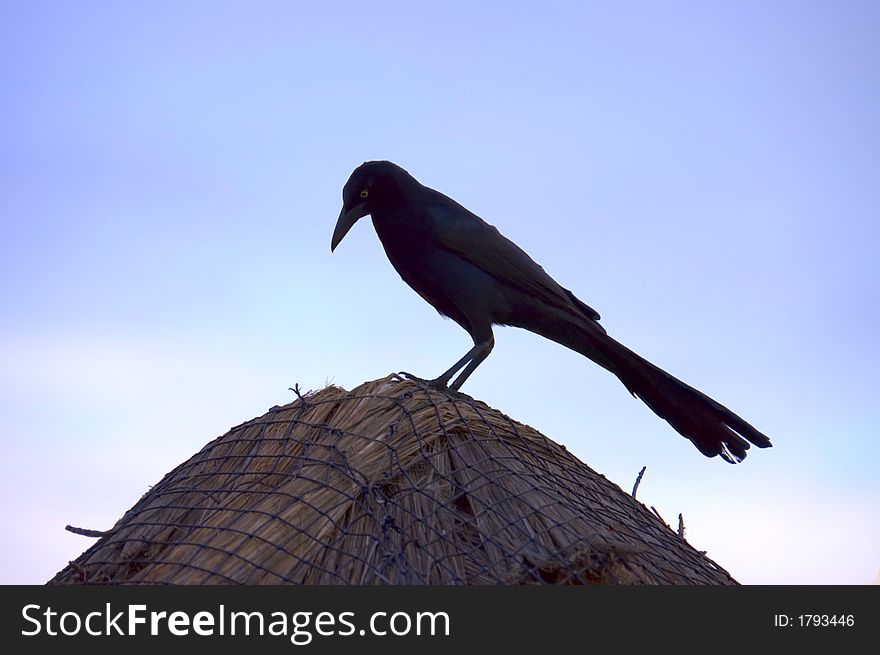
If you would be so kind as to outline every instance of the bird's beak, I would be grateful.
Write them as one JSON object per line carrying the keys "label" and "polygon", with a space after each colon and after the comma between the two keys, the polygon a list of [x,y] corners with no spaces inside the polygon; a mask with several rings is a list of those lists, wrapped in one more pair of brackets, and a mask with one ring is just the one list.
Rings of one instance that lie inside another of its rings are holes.
{"label": "bird's beak", "polygon": [[331,252],[333,252],[337,246],[352,227],[360,218],[368,214],[364,204],[347,209],[343,207],[338,218],[331,241]]}

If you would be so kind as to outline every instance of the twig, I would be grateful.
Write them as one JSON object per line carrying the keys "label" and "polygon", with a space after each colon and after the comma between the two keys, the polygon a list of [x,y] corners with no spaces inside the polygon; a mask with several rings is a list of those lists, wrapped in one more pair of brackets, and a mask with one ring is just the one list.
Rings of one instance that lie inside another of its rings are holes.
{"label": "twig", "polygon": [[646,470],[646,466],[643,466],[638,475],[632,490],[631,496],[635,499],[637,492],[638,488],[641,482],[643,476]]}
{"label": "twig", "polygon": [[106,536],[110,531],[103,531],[93,530],[76,527],[70,525],[66,525],[65,530],[75,534],[88,537],[99,538]]}
{"label": "twig", "polygon": [[308,403],[306,399],[300,389],[297,382],[293,387],[289,388],[289,390],[293,391],[301,402],[302,402],[304,406],[308,407]]}
{"label": "twig", "polygon": [[685,539],[685,528],[683,520],[683,516],[680,512],[679,517],[678,530],[678,535],[681,539]]}

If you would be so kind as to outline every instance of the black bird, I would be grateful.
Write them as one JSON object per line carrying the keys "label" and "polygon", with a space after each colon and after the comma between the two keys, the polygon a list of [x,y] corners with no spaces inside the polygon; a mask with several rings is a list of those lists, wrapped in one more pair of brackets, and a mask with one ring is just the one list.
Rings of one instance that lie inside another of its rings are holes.
{"label": "black bird", "polygon": [[441,314],[451,318],[470,334],[475,344],[458,362],[430,383],[435,387],[457,390],[494,348],[493,325],[508,325],[527,329],[580,353],[616,375],[628,389],[708,457],[719,455],[732,464],[744,459],[750,443],[762,448],[772,446],[769,438],[718,402],[660,369],[607,335],[597,312],[551,278],[537,263],[493,226],[442,193],[422,185],[404,169],[388,161],[369,161],[356,168],[343,188],[343,206],[330,243],[332,252],[359,218],[369,214],[389,260],[404,281]]}

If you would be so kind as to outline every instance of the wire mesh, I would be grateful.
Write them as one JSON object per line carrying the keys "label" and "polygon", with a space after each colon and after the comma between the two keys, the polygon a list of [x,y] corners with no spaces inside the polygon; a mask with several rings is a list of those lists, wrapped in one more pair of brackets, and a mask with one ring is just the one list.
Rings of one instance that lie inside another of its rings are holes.
{"label": "wire mesh", "polygon": [[729,574],[686,542],[643,505],[539,432],[464,394],[437,391],[416,380],[394,375],[346,391],[335,386],[301,396],[293,402],[231,429],[169,473],[134,505],[102,538],[49,582],[53,584],[597,584],[736,584]]}

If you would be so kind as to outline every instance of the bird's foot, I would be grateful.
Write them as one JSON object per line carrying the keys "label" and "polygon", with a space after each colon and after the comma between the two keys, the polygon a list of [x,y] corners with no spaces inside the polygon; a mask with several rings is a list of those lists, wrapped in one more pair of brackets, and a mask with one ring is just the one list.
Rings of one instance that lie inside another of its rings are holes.
{"label": "bird's foot", "polygon": [[448,392],[453,391],[448,385],[447,380],[441,377],[436,379],[430,380],[425,381],[425,385],[432,389],[439,391]]}
{"label": "bird's foot", "polygon": [[448,381],[442,376],[438,378],[431,380],[421,378],[404,371],[400,371],[398,375],[404,378],[418,383],[420,386],[439,391],[449,392]]}
{"label": "bird's foot", "polygon": [[397,375],[401,378],[415,382],[421,386],[430,386],[433,381],[419,377],[405,371],[400,371]]}

